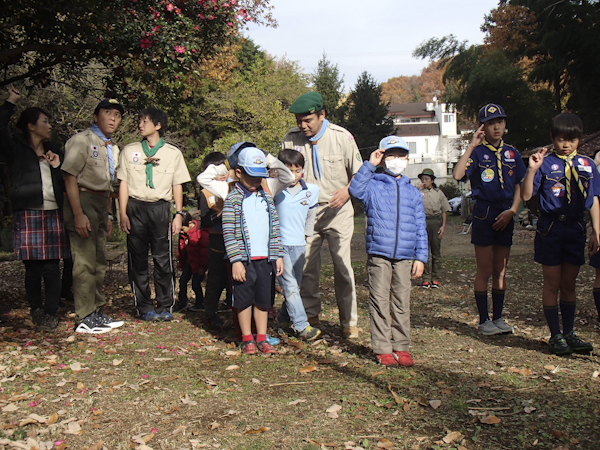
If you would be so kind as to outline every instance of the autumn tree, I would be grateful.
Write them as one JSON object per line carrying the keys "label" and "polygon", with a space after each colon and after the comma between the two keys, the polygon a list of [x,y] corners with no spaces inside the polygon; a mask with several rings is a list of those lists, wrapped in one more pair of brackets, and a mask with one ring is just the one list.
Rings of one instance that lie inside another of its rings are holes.
{"label": "autumn tree", "polygon": [[364,159],[368,159],[371,152],[378,144],[382,138],[392,133],[393,129],[393,121],[388,116],[389,102],[382,101],[382,88],[368,72],[364,71],[358,78],[356,83],[342,109],[345,119],[343,124],[353,135]]}
{"label": "autumn tree", "polygon": [[443,80],[444,69],[439,67],[437,62],[432,62],[427,67],[423,68],[419,76],[401,76],[392,78],[382,84],[382,98],[384,102],[389,102],[393,104],[417,102],[431,101],[435,94],[438,99],[442,97],[445,91]]}
{"label": "autumn tree", "polygon": [[343,76],[340,75],[337,64],[334,64],[327,59],[325,52],[318,64],[317,68],[312,77],[312,81],[315,90],[322,95],[324,106],[328,120],[334,123],[339,123],[343,119],[339,113],[340,102],[343,92]]}

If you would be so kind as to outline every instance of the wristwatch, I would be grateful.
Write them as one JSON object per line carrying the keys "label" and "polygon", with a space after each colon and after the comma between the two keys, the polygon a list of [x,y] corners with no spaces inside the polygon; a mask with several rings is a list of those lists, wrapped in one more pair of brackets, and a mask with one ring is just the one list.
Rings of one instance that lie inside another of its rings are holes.
{"label": "wristwatch", "polygon": [[183,217],[185,215],[186,211],[182,210],[180,210],[176,212],[176,216],[177,214]]}
{"label": "wristwatch", "polygon": [[114,221],[115,218],[114,217],[111,212],[110,214],[109,212],[108,217],[108,219],[112,221]]}

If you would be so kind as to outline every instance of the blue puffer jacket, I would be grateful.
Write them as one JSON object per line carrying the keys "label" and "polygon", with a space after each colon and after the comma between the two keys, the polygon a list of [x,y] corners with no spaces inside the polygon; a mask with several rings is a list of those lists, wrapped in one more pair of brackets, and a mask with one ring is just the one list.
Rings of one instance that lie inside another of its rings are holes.
{"label": "blue puffer jacket", "polygon": [[382,256],[398,260],[410,260],[415,259],[426,263],[428,258],[428,244],[425,217],[421,194],[415,187],[411,185],[409,177],[396,178],[387,174],[374,174],[375,166],[366,160],[351,182],[349,189],[350,194],[364,204],[367,218],[366,249],[368,254]]}

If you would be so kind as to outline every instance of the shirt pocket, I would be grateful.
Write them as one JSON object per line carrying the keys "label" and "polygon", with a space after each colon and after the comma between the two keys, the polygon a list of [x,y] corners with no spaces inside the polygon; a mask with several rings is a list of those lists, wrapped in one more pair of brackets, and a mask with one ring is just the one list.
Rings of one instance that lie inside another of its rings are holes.
{"label": "shirt pocket", "polygon": [[323,161],[324,167],[322,168],[330,179],[338,179],[342,173],[346,174],[346,170],[344,162],[344,158],[342,154],[331,154],[322,157]]}

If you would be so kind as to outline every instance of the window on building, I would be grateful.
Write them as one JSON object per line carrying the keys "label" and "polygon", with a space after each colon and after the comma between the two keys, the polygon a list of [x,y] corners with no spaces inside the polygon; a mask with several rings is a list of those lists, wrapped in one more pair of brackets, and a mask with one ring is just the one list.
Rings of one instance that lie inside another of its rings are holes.
{"label": "window on building", "polygon": [[454,115],[452,114],[444,114],[444,118],[443,118],[445,123],[450,123],[454,122]]}
{"label": "window on building", "polygon": [[409,154],[415,154],[416,152],[416,142],[406,142],[409,150]]}

